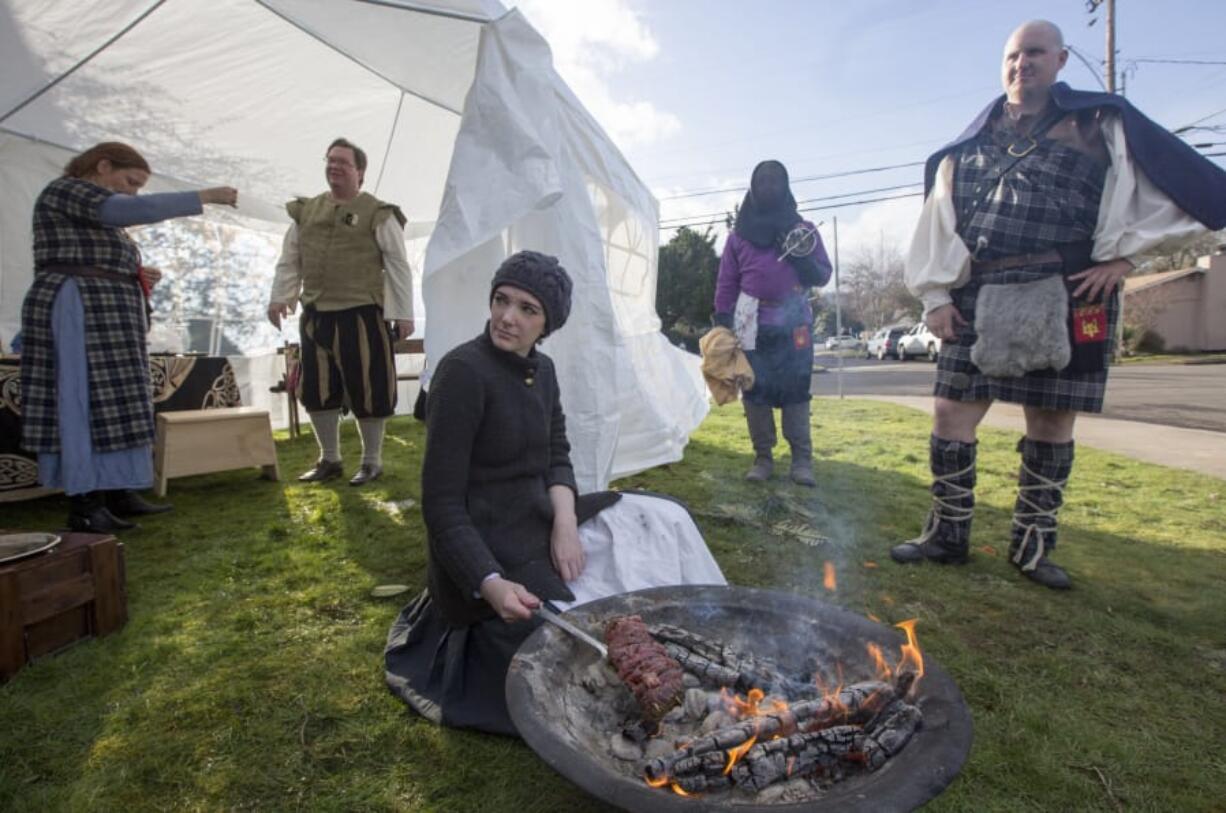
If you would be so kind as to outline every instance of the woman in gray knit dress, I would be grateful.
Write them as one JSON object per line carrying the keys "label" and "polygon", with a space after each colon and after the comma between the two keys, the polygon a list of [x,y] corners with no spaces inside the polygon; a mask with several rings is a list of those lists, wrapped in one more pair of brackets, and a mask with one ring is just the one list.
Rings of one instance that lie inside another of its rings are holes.
{"label": "woman in gray knit dress", "polygon": [[567,606],[626,591],[668,584],[724,584],[724,578],[687,511],[679,503],[658,497],[607,492],[578,496],[556,374],[551,359],[536,349],[537,342],[563,326],[570,312],[572,282],[555,258],[525,250],[507,259],[496,272],[490,290],[490,320],[482,334],[443,356],[432,379],[427,405],[427,443],[422,476],[423,516],[428,530],[428,588],[403,610],[390,631],[385,657],[388,686],[414,709],[436,723],[516,736],[506,706],[503,686],[511,657],[539,622],[533,612],[544,600]]}

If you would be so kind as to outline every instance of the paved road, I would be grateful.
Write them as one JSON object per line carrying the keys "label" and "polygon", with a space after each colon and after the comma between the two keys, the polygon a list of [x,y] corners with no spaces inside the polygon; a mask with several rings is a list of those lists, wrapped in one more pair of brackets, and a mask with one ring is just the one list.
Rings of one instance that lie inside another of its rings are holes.
{"label": "paved road", "polygon": [[[1226,432],[1226,364],[1184,365],[1156,364],[1128,364],[1111,367],[1103,417],[1186,428]],[[904,362],[844,358],[843,391],[844,395],[905,396],[930,396],[935,365],[919,360]],[[816,362],[827,367],[828,372],[813,375],[813,391],[815,395],[829,396],[837,394],[837,358],[831,355],[820,355]]]}

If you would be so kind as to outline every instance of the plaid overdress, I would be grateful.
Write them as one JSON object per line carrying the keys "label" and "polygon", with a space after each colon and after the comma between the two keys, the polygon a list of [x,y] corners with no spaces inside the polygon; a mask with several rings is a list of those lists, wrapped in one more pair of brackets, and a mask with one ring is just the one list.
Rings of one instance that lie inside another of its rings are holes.
{"label": "plaid overdress", "polygon": [[109,452],[153,444],[154,427],[143,296],[136,280],[140,251],[122,229],[101,224],[97,211],[111,191],[82,179],[58,178],[44,189],[35,203],[33,222],[35,277],[22,305],[22,326],[24,345],[21,364],[23,411],[23,446],[33,453],[59,453],[60,441],[57,412],[55,348],[51,325],[53,302],[68,275],[44,270],[55,266],[89,267],[131,276],[133,282],[93,277],[75,277],[84,304],[85,346],[89,375],[91,439],[95,451]]}
{"label": "plaid overdress", "polygon": [[[977,138],[955,153],[954,206],[959,215],[957,231],[971,253],[981,261],[1023,254],[1044,252],[1060,244],[1088,240],[1094,235],[1107,167],[1096,158],[1050,138],[1041,138],[1035,151],[1007,173],[984,205],[967,220],[960,215],[1015,136],[990,126]],[[998,378],[985,375],[972,363],[970,351],[977,338],[974,326],[976,299],[982,284],[1025,283],[1063,272],[1059,263],[973,273],[966,285],[951,291],[954,304],[967,322],[954,341],[944,342],[940,351],[934,395],[960,401],[998,400],[1048,409],[1101,412],[1107,379],[1106,369],[1091,374],[1038,370],[1017,378]],[[1112,294],[1107,301],[1108,336],[1114,336],[1119,312],[1118,294]],[[1112,341],[1101,343],[1108,362]]]}

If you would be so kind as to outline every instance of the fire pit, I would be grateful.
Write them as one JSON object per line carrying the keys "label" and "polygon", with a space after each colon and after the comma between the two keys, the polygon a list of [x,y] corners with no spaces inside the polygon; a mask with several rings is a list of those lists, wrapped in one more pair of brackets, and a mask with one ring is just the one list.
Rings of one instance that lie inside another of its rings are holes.
{"label": "fire pit", "polygon": [[[525,741],[554,769],[599,799],[630,811],[733,811],[910,810],[935,797],[953,780],[968,755],[972,737],[971,718],[956,684],[931,658],[924,658],[921,677],[903,704],[892,705],[922,719],[908,741],[873,770],[854,771],[818,790],[796,779],[786,784],[801,787],[799,800],[796,792],[749,793],[724,787],[686,796],[681,788],[650,787],[651,771],[671,770],[677,755],[665,721],[660,737],[648,740],[633,735],[638,711],[631,693],[614,678],[597,653],[551,625],[542,625],[522,645],[511,664],[506,686],[510,714]],[[608,620],[636,614],[653,630],[678,629],[742,654],[789,680],[808,675],[846,687],[845,700],[857,686],[880,687],[881,663],[872,653],[873,645],[896,661],[907,636],[843,609],[804,597],[741,587],[685,586],[655,588],[592,602],[566,613],[567,619],[599,637]],[[702,702],[701,693],[687,692],[686,703],[672,715],[678,719]],[[899,674],[898,690],[907,695],[913,673]],[[821,693],[793,707],[811,708],[821,703]],[[743,705],[733,688],[726,699]],[[695,735],[694,747],[701,751],[701,735]],[[706,758],[724,759],[722,751]]]}

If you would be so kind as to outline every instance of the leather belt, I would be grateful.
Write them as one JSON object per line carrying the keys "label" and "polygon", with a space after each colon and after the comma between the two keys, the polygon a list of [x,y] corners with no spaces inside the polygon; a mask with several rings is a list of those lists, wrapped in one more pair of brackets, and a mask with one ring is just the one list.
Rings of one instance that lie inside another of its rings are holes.
{"label": "leather belt", "polygon": [[1062,256],[1055,248],[1043,252],[1014,255],[986,261],[972,261],[972,273],[982,273],[1031,266],[1045,265],[1064,262]]}
{"label": "leather belt", "polygon": [[79,277],[98,278],[105,279],[139,285],[138,276],[89,266],[51,265],[37,269],[39,274],[56,273]]}

